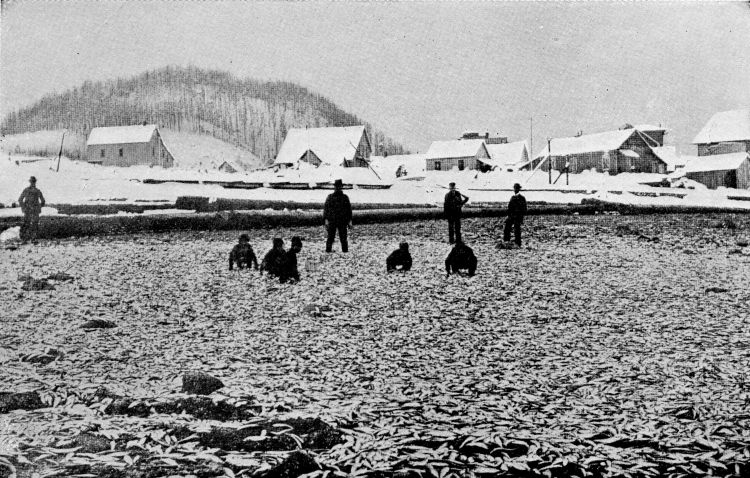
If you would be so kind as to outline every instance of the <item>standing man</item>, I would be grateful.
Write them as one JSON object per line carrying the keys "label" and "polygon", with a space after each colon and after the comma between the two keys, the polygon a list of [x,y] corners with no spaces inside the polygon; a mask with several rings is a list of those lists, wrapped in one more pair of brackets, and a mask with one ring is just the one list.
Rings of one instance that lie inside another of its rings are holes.
{"label": "standing man", "polygon": [[351,227],[352,211],[350,201],[347,195],[343,193],[343,183],[341,179],[337,179],[334,183],[334,192],[327,197],[324,207],[324,219],[327,232],[326,251],[328,253],[332,252],[332,247],[337,230],[341,244],[341,251],[345,253],[348,252],[347,227]]}
{"label": "standing man", "polygon": [[455,189],[456,184],[452,181],[449,185],[450,190],[446,195],[444,201],[444,213],[448,222],[449,238],[449,243],[453,244],[461,240],[461,217],[463,205],[470,199]]}
{"label": "standing man", "polygon": [[508,204],[508,215],[506,219],[504,230],[504,242],[510,242],[511,227],[514,231],[514,237],[516,246],[521,247],[521,225],[527,210],[527,203],[525,197],[520,194],[521,186],[517,183],[513,185],[514,193]]}
{"label": "standing man", "polygon": [[33,243],[37,243],[37,239],[39,224],[39,218],[42,208],[45,204],[45,200],[41,191],[36,188],[36,178],[32,175],[29,180],[30,185],[24,189],[20,196],[18,201],[24,215],[24,221],[21,230],[21,239],[26,243],[29,239]]}

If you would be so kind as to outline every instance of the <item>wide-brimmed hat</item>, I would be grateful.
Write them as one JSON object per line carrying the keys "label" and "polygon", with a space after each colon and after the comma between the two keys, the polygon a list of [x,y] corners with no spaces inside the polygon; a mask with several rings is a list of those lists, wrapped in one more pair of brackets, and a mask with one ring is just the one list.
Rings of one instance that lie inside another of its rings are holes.
{"label": "wide-brimmed hat", "polygon": [[520,189],[522,188],[520,184],[519,183],[515,183],[513,187],[515,189]]}
{"label": "wide-brimmed hat", "polygon": [[342,189],[343,187],[343,181],[340,179],[336,179],[334,182],[334,187],[338,189]]}
{"label": "wide-brimmed hat", "polygon": [[456,185],[456,183],[454,182],[450,182],[449,185],[449,187],[454,188]]}

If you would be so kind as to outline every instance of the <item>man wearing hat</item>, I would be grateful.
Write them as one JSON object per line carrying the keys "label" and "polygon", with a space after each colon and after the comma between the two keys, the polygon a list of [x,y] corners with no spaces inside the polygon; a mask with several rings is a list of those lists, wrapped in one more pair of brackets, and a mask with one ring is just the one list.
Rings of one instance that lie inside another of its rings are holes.
{"label": "man wearing hat", "polygon": [[457,241],[461,241],[461,217],[463,205],[470,199],[455,189],[456,184],[452,181],[449,185],[449,192],[445,195],[444,204],[444,212],[445,216],[448,221],[449,237],[449,243],[453,244]]}
{"label": "man wearing hat", "polygon": [[510,239],[511,229],[513,227],[515,243],[519,248],[521,245],[521,225],[527,210],[527,203],[525,197],[520,194],[521,186],[517,183],[513,185],[514,193],[508,204],[508,215],[505,222],[504,231],[504,241],[509,243]]}
{"label": "man wearing hat", "polygon": [[337,179],[334,183],[334,192],[327,197],[324,207],[324,219],[327,232],[326,252],[332,252],[332,247],[337,230],[338,231],[342,252],[348,252],[347,227],[351,227],[352,211],[350,201],[347,195],[343,193],[343,183],[341,179]]}
{"label": "man wearing hat", "polygon": [[36,188],[36,178],[32,175],[29,180],[30,185],[24,189],[20,196],[18,201],[24,215],[24,221],[21,230],[21,237],[24,242],[30,240],[35,243],[37,238],[39,223],[39,218],[42,208],[45,204],[45,200],[41,191]]}

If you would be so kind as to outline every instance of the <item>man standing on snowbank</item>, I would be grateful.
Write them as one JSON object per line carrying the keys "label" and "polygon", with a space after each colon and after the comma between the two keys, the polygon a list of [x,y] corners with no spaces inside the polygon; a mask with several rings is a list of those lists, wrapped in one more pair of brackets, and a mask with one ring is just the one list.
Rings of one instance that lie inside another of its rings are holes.
{"label": "man standing on snowbank", "polygon": [[337,179],[334,183],[334,192],[327,197],[324,207],[324,219],[327,232],[326,251],[328,253],[332,252],[332,247],[337,230],[341,244],[341,252],[348,253],[347,227],[351,227],[352,213],[351,203],[347,195],[343,193],[343,183],[341,179]]}
{"label": "man standing on snowbank", "polygon": [[504,233],[504,242],[510,242],[511,227],[514,231],[515,244],[519,247],[521,246],[521,225],[527,210],[527,203],[525,197],[520,194],[521,186],[517,182],[514,186],[514,194],[508,204],[508,215],[505,222]]}
{"label": "man standing on snowbank", "polygon": [[36,188],[36,178],[32,175],[29,180],[30,185],[24,189],[20,196],[18,201],[24,215],[24,221],[21,230],[21,238],[23,242],[31,241],[36,244],[39,225],[39,218],[42,208],[45,204],[45,200],[41,191]]}
{"label": "man standing on snowbank", "polygon": [[449,185],[450,190],[446,195],[444,201],[444,213],[448,222],[449,236],[449,243],[452,244],[461,241],[461,217],[463,205],[470,199],[455,189],[455,183],[451,182]]}

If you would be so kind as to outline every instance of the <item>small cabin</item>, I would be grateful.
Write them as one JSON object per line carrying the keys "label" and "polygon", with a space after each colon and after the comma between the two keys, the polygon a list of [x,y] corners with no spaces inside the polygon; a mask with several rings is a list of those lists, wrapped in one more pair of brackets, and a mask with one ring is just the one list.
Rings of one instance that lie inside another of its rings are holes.
{"label": "small cabin", "polygon": [[750,188],[750,154],[745,152],[718,155],[704,156],[700,156],[689,162],[685,167],[684,171],[687,178],[701,183],[705,185],[710,189],[715,189],[719,187],[723,187],[739,189],[746,189]]}
{"label": "small cabin", "polygon": [[461,140],[434,141],[430,146],[426,154],[425,163],[425,169],[428,171],[448,171],[453,169],[464,170],[464,169],[485,171],[491,169],[489,162],[490,156],[483,139],[459,139]]}
{"label": "small cabin", "polygon": [[174,158],[164,143],[158,129],[154,123],[141,125],[92,128],[88,138],[86,148],[86,158],[89,163],[121,167],[138,165],[161,166],[167,168],[174,166]]}
{"label": "small cabin", "polygon": [[272,166],[282,168],[289,168],[304,162],[314,166],[368,167],[372,152],[371,141],[364,125],[358,126],[311,128],[293,128],[289,130]]}

